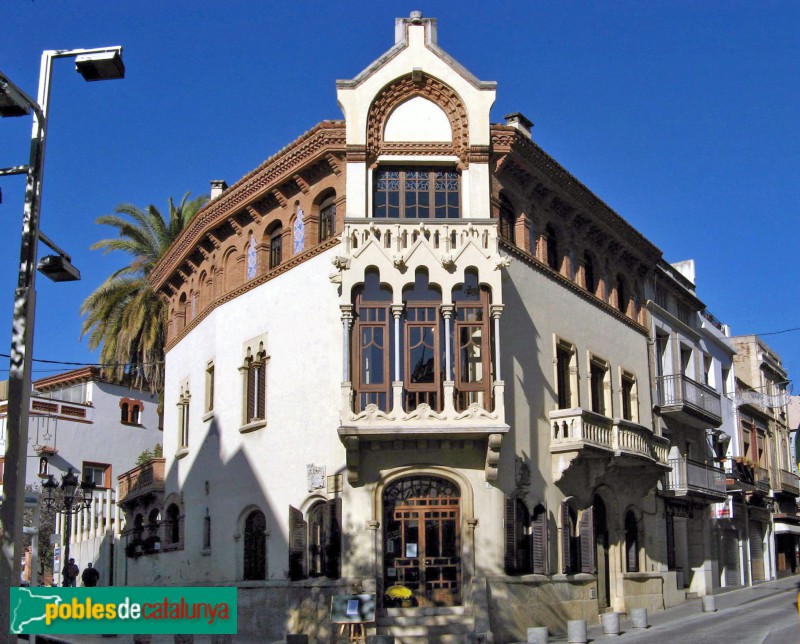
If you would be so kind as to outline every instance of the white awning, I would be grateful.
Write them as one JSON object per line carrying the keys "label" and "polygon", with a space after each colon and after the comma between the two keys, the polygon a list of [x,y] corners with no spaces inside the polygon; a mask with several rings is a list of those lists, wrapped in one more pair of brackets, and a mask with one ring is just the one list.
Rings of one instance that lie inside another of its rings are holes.
{"label": "white awning", "polygon": [[777,534],[789,534],[800,535],[800,525],[791,524],[785,523],[780,523],[777,521],[775,521],[774,526],[774,532]]}

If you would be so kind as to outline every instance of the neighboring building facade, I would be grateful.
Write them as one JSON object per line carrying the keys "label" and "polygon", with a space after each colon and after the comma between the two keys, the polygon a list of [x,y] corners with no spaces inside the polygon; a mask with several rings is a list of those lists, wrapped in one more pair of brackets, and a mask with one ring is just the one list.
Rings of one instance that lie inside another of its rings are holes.
{"label": "neighboring building facade", "polygon": [[800,522],[796,500],[800,493],[800,483],[792,459],[792,440],[789,421],[789,397],[787,393],[788,376],[778,355],[757,335],[745,335],[732,338],[737,354],[735,358],[735,370],[737,382],[738,429],[741,449],[740,456],[735,462],[743,503],[742,521],[750,542],[751,580],[755,582],[774,578],[776,574],[789,574],[797,571]]}
{"label": "neighboring building facade", "polygon": [[[533,624],[563,631],[567,619],[595,619],[603,610],[655,609],[681,602],[688,591],[709,592],[713,585],[710,502],[726,500],[724,476],[709,453],[708,431],[721,426],[721,361],[698,383],[705,354],[727,353],[704,336],[693,284],[661,259],[661,252],[531,141],[530,121],[516,112],[501,126],[489,122],[496,84],[478,80],[437,46],[435,21],[416,14],[396,22],[396,45],[354,79],[336,82],[345,121],[325,121],[297,139],[204,207],[150,276],[169,304],[166,368],[164,458],[121,475],[119,504],[125,511],[126,584],[228,584],[239,586],[240,632],[277,640],[294,631],[328,639],[330,596],[359,589],[378,595],[378,632],[398,634],[491,633],[498,642],[521,640]],[[714,408],[652,397],[673,373],[718,403]],[[668,373],[655,370],[653,340],[662,330],[673,338]],[[689,320],[654,302],[660,281],[669,280],[670,299],[690,306]],[[692,350],[692,372],[678,369],[682,337]],[[690,485],[696,464],[710,479],[700,490]],[[671,459],[684,479],[670,478]],[[404,607],[401,586],[412,595]]]}
{"label": "neighboring building facade", "polygon": [[[106,584],[113,580],[112,546],[114,533],[118,531],[121,515],[116,506],[116,477],[134,464],[140,453],[162,442],[156,398],[149,393],[110,383],[101,377],[99,370],[93,367],[85,367],[34,381],[29,421],[26,475],[27,484],[39,487],[52,474],[56,483],[71,468],[81,480],[90,480],[97,485],[91,508],[73,517],[70,536],[71,555],[82,567],[91,560],[101,574],[101,583]],[[0,442],[5,443],[7,400],[0,403]],[[63,514],[57,517],[56,532],[65,540]],[[60,582],[60,571],[56,565],[54,580]]]}

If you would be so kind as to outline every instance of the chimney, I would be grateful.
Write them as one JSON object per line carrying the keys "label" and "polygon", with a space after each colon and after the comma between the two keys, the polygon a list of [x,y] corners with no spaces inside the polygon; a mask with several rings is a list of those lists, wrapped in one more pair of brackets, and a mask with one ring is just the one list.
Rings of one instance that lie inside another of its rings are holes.
{"label": "chimney", "polygon": [[507,125],[515,128],[527,138],[531,140],[531,130],[534,124],[520,112],[515,112],[504,116]]}
{"label": "chimney", "polygon": [[222,180],[211,180],[210,183],[211,186],[210,191],[210,202],[217,198],[221,196],[228,187],[226,181]]}

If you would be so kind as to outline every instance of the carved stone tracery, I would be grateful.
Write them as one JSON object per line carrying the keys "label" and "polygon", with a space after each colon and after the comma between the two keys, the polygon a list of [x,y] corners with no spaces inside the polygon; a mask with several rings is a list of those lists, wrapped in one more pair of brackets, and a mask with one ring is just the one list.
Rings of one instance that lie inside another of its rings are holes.
{"label": "carved stone tracery", "polygon": [[[389,116],[398,105],[414,97],[419,96],[431,101],[444,110],[450,124],[453,138],[452,146],[447,147],[448,151],[456,155],[464,165],[468,164],[469,144],[469,137],[466,107],[455,91],[437,79],[424,74],[420,82],[414,82],[409,74],[398,79],[383,89],[376,97],[369,110],[367,130],[367,146],[366,155],[369,163],[373,163],[381,153],[385,153],[388,148],[402,148],[401,144],[383,142],[383,137],[385,126]],[[442,152],[442,146],[436,144],[436,152]],[[417,149],[421,149],[420,144],[413,144]]]}

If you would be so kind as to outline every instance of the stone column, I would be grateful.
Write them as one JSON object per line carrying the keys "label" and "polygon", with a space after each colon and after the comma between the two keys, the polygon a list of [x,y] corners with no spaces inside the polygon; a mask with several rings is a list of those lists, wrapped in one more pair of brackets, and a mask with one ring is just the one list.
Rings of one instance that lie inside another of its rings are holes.
{"label": "stone column", "polygon": [[490,307],[490,314],[494,322],[495,364],[495,380],[502,380],[500,360],[500,328],[499,323],[504,307],[502,304],[492,304]]}

